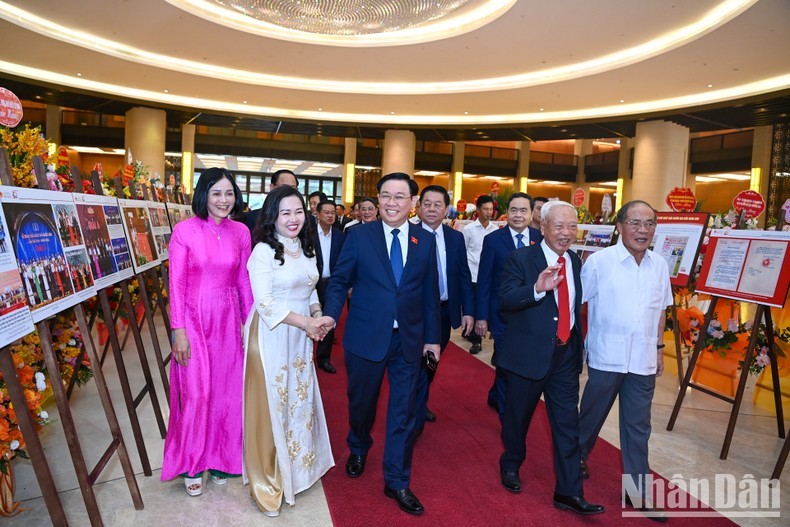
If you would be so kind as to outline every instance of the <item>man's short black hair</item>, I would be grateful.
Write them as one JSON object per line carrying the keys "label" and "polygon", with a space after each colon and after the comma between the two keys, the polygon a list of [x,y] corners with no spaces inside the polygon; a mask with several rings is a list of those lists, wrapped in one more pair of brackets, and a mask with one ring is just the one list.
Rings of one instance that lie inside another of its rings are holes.
{"label": "man's short black hair", "polygon": [[508,209],[512,201],[517,198],[524,198],[528,200],[530,204],[530,208],[534,208],[534,201],[532,197],[528,194],[523,192],[515,192],[509,197],[507,205],[508,205]]}
{"label": "man's short black hair", "polygon": [[419,199],[421,203],[424,197],[427,192],[434,192],[442,194],[444,199],[445,206],[450,206],[450,197],[448,191],[444,187],[437,185],[429,185],[421,191]]}
{"label": "man's short black hair", "polygon": [[311,193],[310,193],[308,197],[308,201],[314,197],[318,196],[319,198],[319,202],[328,201],[328,197],[327,196],[324,192],[320,191],[315,191]]}
{"label": "man's short black hair", "polygon": [[395,180],[407,181],[411,197],[416,196],[419,192],[419,187],[417,183],[407,174],[399,172],[396,172],[385,175],[377,182],[376,188],[380,194],[382,186],[388,181]]}
{"label": "man's short black hair", "polygon": [[234,192],[235,202],[230,214],[231,217],[236,217],[244,211],[244,203],[242,193],[236,182],[234,177],[231,172],[223,168],[214,167],[202,172],[199,178],[193,194],[191,206],[194,214],[203,219],[208,218],[208,197],[210,189],[219,181],[224,178],[228,179],[231,183]]}
{"label": "man's short black hair", "polygon": [[[548,198],[544,197],[540,196],[542,197],[535,197],[533,201],[534,203],[538,203],[538,202],[542,203],[546,203],[549,201]],[[533,207],[534,209],[534,205],[533,203]]]}
{"label": "man's short black hair", "polygon": [[272,187],[276,187],[280,176],[283,174],[291,174],[297,180],[295,173],[288,169],[280,169],[273,173],[271,177],[271,181],[270,182]]}
{"label": "man's short black hair", "polygon": [[326,199],[320,201],[319,202],[316,207],[316,212],[320,213],[323,206],[327,205],[331,205],[332,206],[332,210],[334,211],[336,206],[334,202]]}
{"label": "man's short black hair", "polygon": [[493,204],[494,202],[493,198],[489,195],[485,194],[487,195],[482,195],[477,198],[476,203],[476,209],[480,209],[484,204],[489,203]]}

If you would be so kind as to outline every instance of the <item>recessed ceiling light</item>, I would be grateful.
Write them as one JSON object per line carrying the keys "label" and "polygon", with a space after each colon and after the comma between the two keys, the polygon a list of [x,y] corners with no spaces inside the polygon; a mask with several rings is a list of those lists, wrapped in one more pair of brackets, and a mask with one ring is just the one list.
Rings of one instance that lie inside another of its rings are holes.
{"label": "recessed ceiling light", "polygon": [[709,84],[708,83],[707,88],[712,88],[713,86],[713,84]]}
{"label": "recessed ceiling light", "polygon": [[37,95],[33,98],[38,99],[40,100],[41,98],[41,96],[39,95]]}
{"label": "recessed ceiling light", "polygon": [[464,115],[468,115],[470,113],[465,111],[464,114]]}
{"label": "recessed ceiling light", "polygon": [[626,101],[624,99],[620,99],[619,101],[620,103],[624,103]]}
{"label": "recessed ceiling light", "polygon": [[544,111],[544,108],[540,108],[539,111],[542,111],[540,112]]}
{"label": "recessed ceiling light", "polygon": [[162,91],[165,93],[169,93],[169,90],[165,89]]}
{"label": "recessed ceiling light", "polygon": [[78,72],[77,73],[76,75],[79,77],[82,77],[82,73]]}
{"label": "recessed ceiling light", "polygon": [[390,114],[393,115],[396,113],[393,111],[391,111]]}
{"label": "recessed ceiling light", "polygon": [[248,102],[249,101],[245,100],[244,99],[243,104],[248,104]]}
{"label": "recessed ceiling light", "polygon": [[319,111],[323,111],[323,108],[319,107],[318,110]]}

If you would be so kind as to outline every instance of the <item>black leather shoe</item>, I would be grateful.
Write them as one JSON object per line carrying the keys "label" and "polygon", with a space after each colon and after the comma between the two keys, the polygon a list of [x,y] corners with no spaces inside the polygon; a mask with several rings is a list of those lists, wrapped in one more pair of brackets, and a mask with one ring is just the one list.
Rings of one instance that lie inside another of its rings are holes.
{"label": "black leather shoe", "polygon": [[426,414],[426,418],[424,419],[428,422],[435,422],[437,418],[436,419],[436,415],[433,412],[428,409],[427,408]]}
{"label": "black leather shoe", "polygon": [[337,370],[336,369],[329,361],[323,361],[318,364],[319,368],[331,374],[335,374]]}
{"label": "black leather shoe", "polygon": [[650,506],[648,500],[644,500],[641,507],[635,507],[629,495],[625,494],[625,504],[628,506],[636,509],[643,513],[646,517],[654,521],[663,523],[668,521],[668,516],[663,508]]}
{"label": "black leather shoe", "polygon": [[500,472],[501,480],[502,485],[509,491],[513,493],[521,493],[521,484],[519,476],[517,472],[513,472],[501,470]]}
{"label": "black leather shoe", "polygon": [[584,479],[588,479],[590,475],[589,468],[589,467],[585,459],[581,459],[581,477]]}
{"label": "black leather shoe", "polygon": [[481,344],[473,344],[468,352],[473,355],[478,354],[482,349],[482,348]]}
{"label": "black leather shoe", "polygon": [[418,499],[408,488],[395,490],[385,486],[384,493],[389,498],[396,500],[401,510],[413,515],[419,515],[424,512],[424,508]]}
{"label": "black leather shoe", "polygon": [[559,509],[571,511],[581,515],[590,515],[602,513],[606,510],[602,505],[591,504],[586,501],[583,496],[564,496],[554,493],[554,506]]}
{"label": "black leather shoe", "polygon": [[348,460],[346,464],[346,473],[348,477],[353,478],[357,478],[363,474],[365,467],[366,455],[360,455],[350,454]]}

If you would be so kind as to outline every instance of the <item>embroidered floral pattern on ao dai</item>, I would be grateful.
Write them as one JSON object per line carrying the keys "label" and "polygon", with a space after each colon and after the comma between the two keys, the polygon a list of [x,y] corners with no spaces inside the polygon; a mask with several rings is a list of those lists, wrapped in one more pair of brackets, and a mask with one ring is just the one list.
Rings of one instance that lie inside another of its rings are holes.
{"label": "embroidered floral pattern on ao dai", "polygon": [[265,373],[271,419],[278,463],[283,479],[283,499],[293,505],[295,494],[310,487],[334,464],[320,392],[313,360],[313,343],[302,329],[281,322],[291,312],[309,317],[309,305],[319,302],[315,288],[319,278],[315,258],[307,258],[301,250],[299,239],[278,238],[284,246],[284,265],[274,258],[274,251],[269,245],[260,243],[255,246],[248,264],[257,313],[260,318],[257,336]]}

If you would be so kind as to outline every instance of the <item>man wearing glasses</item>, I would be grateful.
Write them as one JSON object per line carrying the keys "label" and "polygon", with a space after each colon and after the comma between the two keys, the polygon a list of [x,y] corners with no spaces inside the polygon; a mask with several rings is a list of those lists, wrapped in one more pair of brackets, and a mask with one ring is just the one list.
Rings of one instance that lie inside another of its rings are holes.
{"label": "man wearing glasses", "polygon": [[[663,372],[663,342],[666,307],[673,303],[667,263],[660,255],[648,249],[654,236],[657,223],[655,210],[646,202],[637,200],[624,204],[617,214],[618,243],[591,255],[582,268],[583,302],[588,302],[588,331],[586,339],[588,379],[581,402],[579,427],[583,477],[589,477],[587,460],[616,397],[619,397],[620,441],[624,471],[623,478],[626,505],[636,507],[651,519],[662,522],[668,520],[664,512],[652,506],[652,497],[645,494],[650,469],[648,463],[648,443],[651,432],[651,409],[656,380]],[[642,492],[634,495],[633,490],[640,488]]]}

